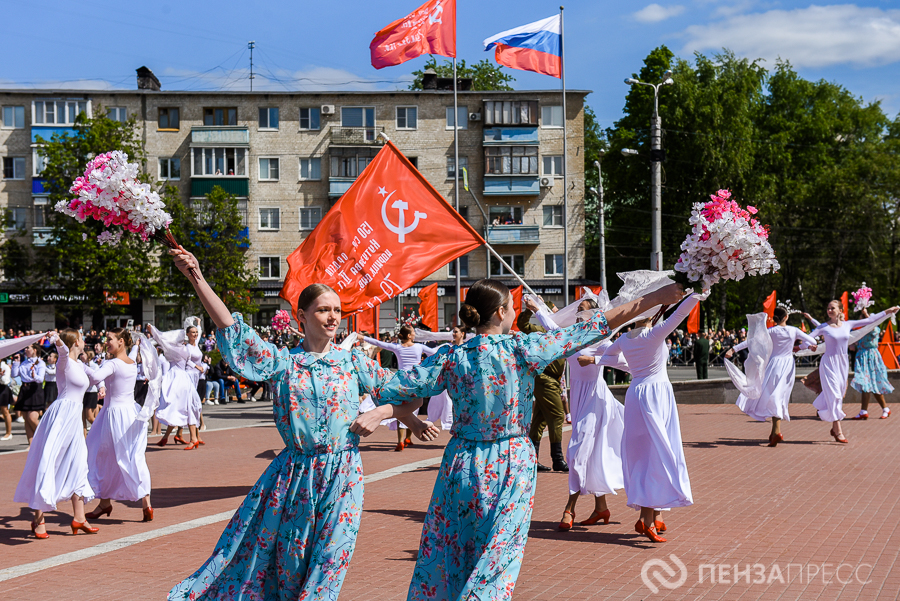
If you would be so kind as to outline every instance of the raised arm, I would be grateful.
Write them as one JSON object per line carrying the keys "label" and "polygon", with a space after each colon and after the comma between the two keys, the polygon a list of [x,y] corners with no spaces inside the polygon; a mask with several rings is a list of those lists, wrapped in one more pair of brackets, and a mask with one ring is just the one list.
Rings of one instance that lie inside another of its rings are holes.
{"label": "raised arm", "polygon": [[396,353],[400,345],[398,345],[365,336],[361,336],[362,340],[374,346]]}
{"label": "raised arm", "polygon": [[244,323],[241,313],[233,313],[231,326],[216,330],[217,345],[222,356],[235,373],[251,381],[264,381],[272,379],[290,369],[292,361],[289,351],[262,340],[254,329]]}
{"label": "raised arm", "polygon": [[870,316],[867,318],[859,320],[853,320],[846,322],[850,325],[851,329],[856,329],[879,323],[888,317],[896,313],[897,313],[898,307],[894,307]]}
{"label": "raised arm", "polygon": [[694,307],[702,300],[708,297],[708,293],[705,295],[695,293],[689,298],[683,300],[673,313],[664,321],[653,327],[650,332],[649,338],[657,340],[663,340],[676,329],[679,324],[686,318]]}
{"label": "raised arm", "polygon": [[234,319],[224,303],[211,288],[203,276],[196,258],[189,252],[179,245],[180,248],[168,251],[173,258],[177,267],[193,285],[198,297],[209,315],[218,328],[226,328],[234,324]]}

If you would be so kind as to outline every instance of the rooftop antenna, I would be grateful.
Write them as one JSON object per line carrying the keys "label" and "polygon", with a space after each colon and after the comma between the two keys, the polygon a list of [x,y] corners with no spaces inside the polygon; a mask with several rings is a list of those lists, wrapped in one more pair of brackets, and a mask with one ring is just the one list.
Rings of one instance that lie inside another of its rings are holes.
{"label": "rooftop antenna", "polygon": [[253,50],[255,47],[255,41],[248,41],[248,47],[250,51],[250,73],[249,77],[250,83],[250,91],[253,92],[253,81],[255,77],[253,70]]}

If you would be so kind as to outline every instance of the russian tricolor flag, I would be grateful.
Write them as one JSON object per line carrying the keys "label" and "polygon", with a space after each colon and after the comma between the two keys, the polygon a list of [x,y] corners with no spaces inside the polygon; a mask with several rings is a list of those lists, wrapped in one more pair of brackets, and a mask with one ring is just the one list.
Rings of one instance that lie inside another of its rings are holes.
{"label": "russian tricolor flag", "polygon": [[549,18],[503,32],[484,40],[485,51],[495,48],[495,58],[498,63],[511,68],[536,72],[561,78],[561,15],[556,15]]}

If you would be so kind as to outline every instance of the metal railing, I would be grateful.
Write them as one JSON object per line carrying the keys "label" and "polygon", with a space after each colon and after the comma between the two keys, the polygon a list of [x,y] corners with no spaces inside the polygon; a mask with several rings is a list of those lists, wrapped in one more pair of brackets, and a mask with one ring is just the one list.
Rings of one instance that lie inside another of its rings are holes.
{"label": "metal railing", "polygon": [[378,135],[384,131],[384,126],[362,127],[342,127],[338,126],[330,128],[331,143],[335,145],[346,145],[350,146],[359,145],[378,145],[383,144],[383,140]]}

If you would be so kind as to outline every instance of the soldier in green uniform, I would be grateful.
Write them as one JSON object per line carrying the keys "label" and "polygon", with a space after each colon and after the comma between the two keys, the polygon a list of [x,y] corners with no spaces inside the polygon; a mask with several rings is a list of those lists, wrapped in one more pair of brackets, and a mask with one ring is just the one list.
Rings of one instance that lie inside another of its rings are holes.
{"label": "soldier in green uniform", "polygon": [[697,380],[703,380],[708,379],[708,368],[710,349],[710,343],[707,332],[704,330],[699,336],[698,340],[695,341],[693,347],[693,357],[696,367]]}

